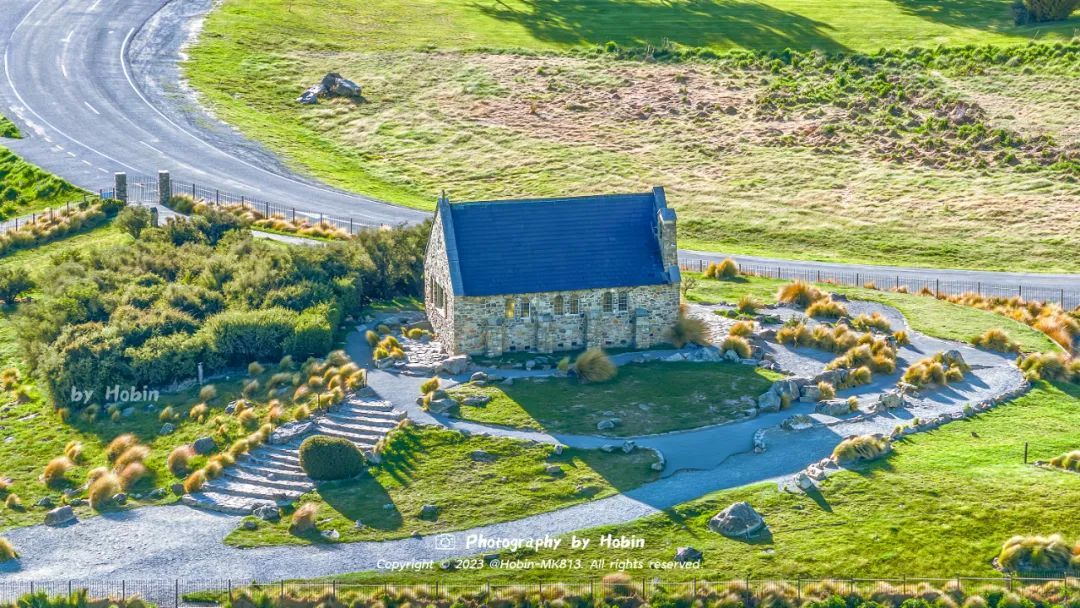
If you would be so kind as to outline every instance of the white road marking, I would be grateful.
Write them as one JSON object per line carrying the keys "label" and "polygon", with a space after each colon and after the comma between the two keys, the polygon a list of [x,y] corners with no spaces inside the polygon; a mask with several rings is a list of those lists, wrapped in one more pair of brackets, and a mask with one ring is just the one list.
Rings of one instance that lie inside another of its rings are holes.
{"label": "white road marking", "polygon": [[103,173],[107,174],[110,172],[105,169],[99,167],[99,168],[97,169]]}
{"label": "white road marking", "polygon": [[71,157],[73,158],[76,157],[76,154],[72,152],[68,151],[67,154]]}
{"label": "white road marking", "polygon": [[89,7],[88,12],[93,12],[97,9],[100,4],[101,0],[97,0]]}
{"label": "white road marking", "polygon": [[100,112],[95,109],[92,105],[85,101],[84,100],[84,104],[94,113],[100,116]]}
{"label": "white road marking", "polygon": [[158,149],[144,141],[139,140],[141,141],[139,143],[154,151],[163,156],[165,156],[164,152]]}
{"label": "white road marking", "polygon": [[70,80],[70,78],[67,71],[65,63],[61,63],[60,66],[62,74],[64,78]]}

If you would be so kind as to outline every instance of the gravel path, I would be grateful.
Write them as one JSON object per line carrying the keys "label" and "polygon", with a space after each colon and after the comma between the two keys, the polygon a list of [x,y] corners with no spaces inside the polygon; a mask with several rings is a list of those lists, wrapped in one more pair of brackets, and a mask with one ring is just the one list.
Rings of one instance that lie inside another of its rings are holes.
{"label": "gravel path", "polygon": [[[912,332],[912,345],[900,350],[900,368],[914,360],[944,349],[959,349],[973,369],[964,382],[914,398],[908,407],[868,417],[843,420],[812,413],[812,404],[798,404],[789,410],[729,424],[664,435],[637,438],[638,445],[660,449],[668,459],[671,475],[624,494],[508,522],[452,533],[458,551],[441,550],[431,537],[336,545],[272,547],[244,550],[225,546],[221,541],[238,523],[237,517],[200,511],[183,506],[150,507],[97,517],[66,528],[28,527],[7,534],[25,556],[18,563],[0,567],[5,580],[40,580],[72,578],[136,578],[168,572],[171,578],[205,578],[211,571],[215,577],[267,581],[276,579],[318,577],[378,568],[385,560],[440,559],[477,552],[463,548],[468,535],[515,538],[562,534],[599,525],[625,523],[717,490],[789,476],[830,454],[841,438],[854,434],[888,432],[903,420],[960,412],[966,404],[990,399],[1022,389],[1025,380],[1006,355],[986,352]],[[441,423],[413,404],[421,379],[374,371],[371,385],[384,397],[404,406],[422,423]],[[613,440],[592,437],[548,435],[448,422],[450,426],[491,434],[593,447]],[[826,424],[795,432],[781,431],[776,425],[786,417],[805,412]],[[897,380],[894,373],[854,392],[862,400],[870,400]],[[852,314],[877,310],[889,316],[897,328],[903,324],[899,312],[876,304],[850,303]],[[752,451],[752,436],[760,429],[768,429],[768,450],[761,454]],[[361,335],[352,336],[350,351],[366,348]]]}

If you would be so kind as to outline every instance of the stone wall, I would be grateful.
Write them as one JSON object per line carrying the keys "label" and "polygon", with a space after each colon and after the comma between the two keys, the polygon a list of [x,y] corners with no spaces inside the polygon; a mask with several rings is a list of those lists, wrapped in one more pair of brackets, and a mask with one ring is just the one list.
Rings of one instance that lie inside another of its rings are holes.
{"label": "stone wall", "polygon": [[[531,351],[548,353],[595,347],[610,348],[626,347],[647,348],[664,340],[664,334],[677,319],[680,299],[678,285],[666,284],[618,289],[538,293],[510,296],[462,297],[455,298],[452,329],[440,333],[443,343],[452,344],[456,352],[496,356],[506,352]],[[610,294],[613,310],[609,312],[604,311],[604,293]],[[563,314],[556,314],[557,297],[563,298]],[[626,310],[620,310],[620,295],[626,296]],[[577,300],[577,312],[573,313],[571,303]],[[509,316],[508,302],[512,303],[513,316]]]}
{"label": "stone wall", "polygon": [[[448,263],[441,215],[435,216],[425,258],[425,291],[424,295],[425,309],[428,319],[441,342],[448,345],[455,343],[454,323],[450,322],[454,314],[455,304]],[[442,290],[446,298],[440,303],[436,295],[437,290]]]}

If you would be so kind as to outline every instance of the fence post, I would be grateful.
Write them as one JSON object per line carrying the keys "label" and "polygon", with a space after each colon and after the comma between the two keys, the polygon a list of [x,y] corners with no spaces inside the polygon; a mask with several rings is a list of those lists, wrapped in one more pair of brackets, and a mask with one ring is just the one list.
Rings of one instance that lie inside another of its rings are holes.
{"label": "fence post", "polygon": [[265,214],[268,219],[270,217],[269,204],[267,201],[265,204],[264,202],[265,208]]}
{"label": "fence post", "polygon": [[158,178],[159,204],[166,206],[169,204],[171,196],[171,179],[168,171],[158,171]]}
{"label": "fence post", "polygon": [[935,297],[940,296],[940,279],[935,279]]}
{"label": "fence post", "polygon": [[[354,232],[353,222],[353,218],[349,217],[349,230],[351,236]],[[1063,303],[1063,295],[1062,297],[1062,305]]]}
{"label": "fence post", "polygon": [[1029,448],[1029,442],[1025,442],[1024,447],[1024,465],[1028,464]]}
{"label": "fence post", "polygon": [[292,222],[295,223],[296,217],[296,211],[295,207],[293,208],[292,209]]}
{"label": "fence post", "polygon": [[220,205],[220,190],[215,190],[215,203],[216,205]]}
{"label": "fence post", "polygon": [[128,203],[127,178],[126,173],[118,172],[114,174],[114,198],[124,203]]}

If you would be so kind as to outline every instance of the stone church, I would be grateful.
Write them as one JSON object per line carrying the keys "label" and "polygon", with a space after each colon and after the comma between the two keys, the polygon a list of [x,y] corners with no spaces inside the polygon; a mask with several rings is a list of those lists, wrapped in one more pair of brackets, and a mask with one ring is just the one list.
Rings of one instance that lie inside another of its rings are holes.
{"label": "stone church", "polygon": [[658,187],[647,193],[560,198],[451,203],[445,196],[439,200],[425,259],[425,310],[438,338],[450,352],[494,356],[517,351],[548,353],[596,347],[648,347],[659,342],[678,317],[681,279],[678,267],[675,212],[667,206],[664,190]]}

